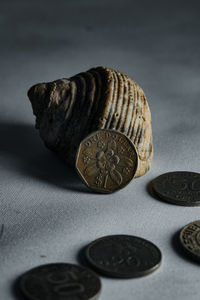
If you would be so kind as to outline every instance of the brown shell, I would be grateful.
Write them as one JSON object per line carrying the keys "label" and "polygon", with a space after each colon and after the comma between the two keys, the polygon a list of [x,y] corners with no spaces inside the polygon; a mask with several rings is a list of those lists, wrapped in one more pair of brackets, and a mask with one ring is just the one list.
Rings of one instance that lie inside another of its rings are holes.
{"label": "brown shell", "polygon": [[68,79],[62,79],[47,83],[38,84],[34,86],[29,90],[28,95],[33,107],[33,112],[36,116],[36,128],[40,130],[40,135],[47,147],[56,152],[69,164],[74,166],[76,151],[82,139],[92,132],[101,129],[114,129],[120,131],[131,139],[138,151],[139,165],[136,173],[136,177],[144,175],[149,169],[151,165],[153,153],[152,136],[152,126],[150,110],[145,96],[143,90],[131,79],[126,75],[118,71],[103,67],[98,67],[76,75]]}

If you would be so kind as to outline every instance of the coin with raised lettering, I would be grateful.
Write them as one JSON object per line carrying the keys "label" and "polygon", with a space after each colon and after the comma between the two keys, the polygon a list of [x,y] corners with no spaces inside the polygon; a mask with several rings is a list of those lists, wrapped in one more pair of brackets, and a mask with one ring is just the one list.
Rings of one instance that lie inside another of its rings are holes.
{"label": "coin with raised lettering", "polygon": [[55,264],[49,264],[40,266],[33,269],[21,276],[19,282],[21,290],[28,299],[35,300],[96,300],[98,297],[101,289],[101,285],[100,280],[95,273],[88,269],[76,265],[70,264],[59,263]]}
{"label": "coin with raised lettering", "polygon": [[200,261],[200,220],[198,220],[188,224],[181,230],[180,235],[180,240],[181,244],[187,252],[195,258]]}
{"label": "coin with raised lettering", "polygon": [[159,267],[161,263],[161,252],[157,246],[150,242],[142,238],[134,236],[126,235],[113,235],[100,238],[91,243],[86,249],[86,257],[89,263],[98,271],[103,274],[111,277],[126,278],[131,278],[143,276],[151,273]]}
{"label": "coin with raised lettering", "polygon": [[153,190],[159,197],[168,202],[179,205],[189,206],[193,206],[200,205],[200,175],[199,173],[179,171],[177,172],[171,172],[163,174],[158,177],[152,181],[152,186]]}
{"label": "coin with raised lettering", "polygon": [[137,169],[138,161],[137,151],[131,140],[118,131],[102,129],[95,132],[86,137],[81,143],[77,152],[76,164],[76,168],[82,180],[88,187],[97,192],[104,193],[111,193],[123,188],[133,179]]}

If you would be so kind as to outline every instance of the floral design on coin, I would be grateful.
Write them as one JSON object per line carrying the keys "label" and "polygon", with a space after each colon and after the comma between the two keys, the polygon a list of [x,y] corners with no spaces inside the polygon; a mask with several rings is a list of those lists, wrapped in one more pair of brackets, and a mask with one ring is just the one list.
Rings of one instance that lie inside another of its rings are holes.
{"label": "floral design on coin", "polygon": [[98,299],[99,294],[101,289],[101,284],[100,280],[96,274],[90,270],[76,265],[60,263],[44,265],[35,268],[29,271],[22,275],[19,282],[21,290],[26,297],[31,300],[54,300],[52,299],[61,300],[94,300]]}
{"label": "floral design on coin", "polygon": [[198,220],[188,224],[181,230],[180,235],[180,241],[185,250],[195,258],[199,260],[200,262],[200,220]]}
{"label": "floral design on coin", "polygon": [[111,277],[130,278],[142,276],[146,275],[152,272],[158,268],[161,262],[161,252],[155,245],[148,241],[139,237],[132,236],[126,235],[114,235],[100,238],[96,240],[89,245],[86,250],[86,256],[88,261],[95,269],[104,274]]}
{"label": "floral design on coin", "polygon": [[[76,166],[79,174],[84,182],[91,188],[97,191],[106,193],[113,192],[122,188],[130,182],[133,178],[137,169],[138,158],[136,150],[133,144],[126,136],[119,132],[112,130],[99,130],[90,135],[81,142],[77,155]],[[121,152],[122,144],[125,151]]]}
{"label": "floral design on coin", "polygon": [[[107,180],[109,176],[110,176],[113,181],[119,185],[121,184],[122,180],[122,176],[119,171],[116,170],[116,165],[119,164],[120,160],[119,156],[115,154],[116,144],[115,140],[112,142],[108,142],[106,149],[102,151],[97,152],[96,157],[91,159],[91,166],[90,164],[88,168],[86,168],[85,173],[90,176],[90,170],[94,168],[95,168],[95,164],[100,173],[105,173],[106,177],[105,179],[104,186],[106,189]],[[133,161],[131,159],[127,158],[129,165],[133,165]]]}

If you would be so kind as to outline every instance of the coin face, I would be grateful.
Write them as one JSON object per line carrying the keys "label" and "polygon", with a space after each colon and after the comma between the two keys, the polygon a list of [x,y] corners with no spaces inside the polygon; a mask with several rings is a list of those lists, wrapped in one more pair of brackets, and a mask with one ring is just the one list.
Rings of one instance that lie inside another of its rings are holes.
{"label": "coin face", "polygon": [[161,262],[161,253],[159,249],[152,243],[144,239],[138,237],[126,235],[114,235],[100,238],[90,244],[89,245],[86,250],[86,255],[87,259],[92,266],[97,270],[106,275],[111,277],[126,278],[130,278],[143,276],[151,273],[159,267]]}
{"label": "coin face", "polygon": [[138,159],[136,150],[132,142],[123,134],[117,131],[111,130],[103,130],[105,129],[94,132],[83,140],[80,145],[77,153],[76,166],[78,172],[83,181],[87,186],[95,191],[103,193],[110,193],[118,190],[126,186],[133,178],[137,169]]}
{"label": "coin face", "polygon": [[20,287],[23,293],[28,299],[35,300],[89,300],[87,299],[93,300],[97,299],[100,292],[101,286],[100,279],[92,271],[82,267],[75,265],[58,263],[60,264],[53,264],[43,265],[35,268],[24,274],[20,279]]}
{"label": "coin face", "polygon": [[200,261],[200,220],[197,220],[187,225],[181,230],[180,235],[180,241],[185,250],[194,257]]}
{"label": "coin face", "polygon": [[183,172],[174,172],[166,173],[154,179],[152,183],[152,187],[155,193],[165,201],[179,205],[189,206],[193,206],[200,205],[200,174],[191,172]]}

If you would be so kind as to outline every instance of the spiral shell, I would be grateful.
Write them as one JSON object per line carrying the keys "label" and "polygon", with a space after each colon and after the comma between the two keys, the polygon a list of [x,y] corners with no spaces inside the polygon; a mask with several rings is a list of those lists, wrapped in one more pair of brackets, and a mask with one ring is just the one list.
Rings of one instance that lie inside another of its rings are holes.
{"label": "spiral shell", "polygon": [[103,67],[97,67],[76,75],[68,79],[61,79],[48,83],[42,83],[35,85],[29,90],[28,95],[33,107],[33,112],[36,117],[36,128],[39,129],[41,138],[44,140],[46,146],[57,153],[69,164],[74,166],[76,151],[82,139],[92,132],[101,129],[114,129],[124,134],[130,138],[136,147],[138,154],[139,163],[135,178],[144,175],[149,169],[151,165],[153,153],[152,136],[152,126],[150,110],[145,96],[143,91],[136,82],[121,72]]}

